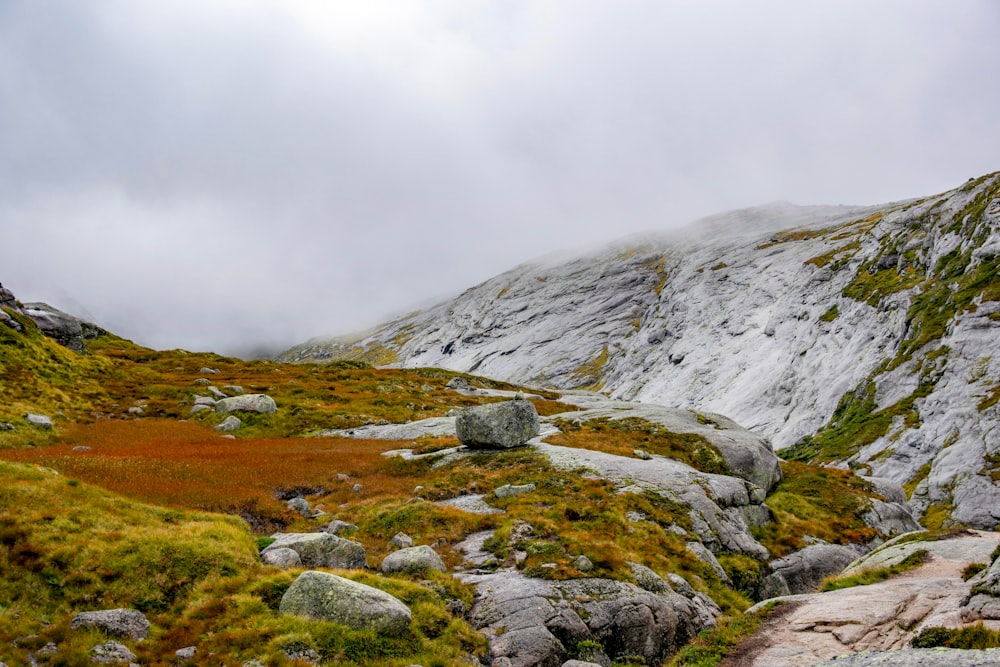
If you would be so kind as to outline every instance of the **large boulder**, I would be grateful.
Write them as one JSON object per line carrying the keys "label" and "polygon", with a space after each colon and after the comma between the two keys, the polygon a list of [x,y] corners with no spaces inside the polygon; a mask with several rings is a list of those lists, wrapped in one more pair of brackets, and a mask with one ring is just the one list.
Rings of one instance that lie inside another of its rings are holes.
{"label": "large boulder", "polygon": [[446,571],[446,567],[438,554],[430,546],[422,545],[398,550],[386,556],[381,565],[381,571],[387,574],[403,572],[408,573],[419,573],[429,570]]}
{"label": "large boulder", "polygon": [[518,399],[510,401],[466,408],[457,415],[455,425],[458,439],[469,448],[506,449],[523,445],[539,433],[540,423],[538,414],[533,404],[526,400]]}
{"label": "large boulder", "polygon": [[362,544],[323,532],[316,533],[290,533],[272,535],[275,541],[262,550],[262,556],[279,549],[288,548],[294,550],[299,556],[303,567],[320,567],[350,569],[362,569],[366,567],[366,553]]}
{"label": "large boulder", "polygon": [[138,641],[146,638],[150,628],[150,624],[146,617],[139,611],[130,609],[119,608],[78,613],[71,621],[71,629],[84,629],[97,628],[112,636]]}
{"label": "large boulder", "polygon": [[504,570],[496,573],[466,577],[466,581],[476,585],[478,596],[470,615],[473,625],[489,636],[493,661],[506,658],[513,665],[561,665],[582,642],[597,642],[609,658],[634,662],[640,655],[647,664],[659,664],[706,626],[688,599],[670,591],[657,594],[628,583],[596,578],[561,581],[547,581],[525,577],[516,571]]}
{"label": "large boulder", "polygon": [[302,573],[288,588],[281,600],[279,610],[283,613],[336,622],[357,629],[370,629],[387,634],[400,634],[407,629],[411,621],[411,611],[399,600],[386,592],[331,574],[315,571],[308,571]]}
{"label": "large boulder", "polygon": [[216,402],[215,407],[217,413],[222,414],[226,414],[239,411],[246,412],[255,412],[265,414],[273,414],[278,410],[275,402],[271,397],[264,394],[245,394],[239,396],[222,398]]}
{"label": "large boulder", "polygon": [[33,320],[42,333],[65,347],[77,352],[84,352],[84,339],[90,339],[106,332],[96,325],[59,310],[45,303],[27,303],[22,305],[24,313]]}
{"label": "large boulder", "polygon": [[815,592],[826,577],[840,573],[860,555],[848,547],[830,544],[814,544],[806,547],[785,557],[770,562],[772,572],[763,582],[763,597],[776,597],[785,595]]}

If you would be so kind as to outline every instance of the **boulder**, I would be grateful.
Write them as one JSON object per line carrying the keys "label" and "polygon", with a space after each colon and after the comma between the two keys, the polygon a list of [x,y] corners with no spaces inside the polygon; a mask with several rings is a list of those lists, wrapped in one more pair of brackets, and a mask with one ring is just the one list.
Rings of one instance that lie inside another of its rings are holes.
{"label": "boulder", "polygon": [[25,415],[25,419],[30,425],[44,429],[49,429],[53,428],[53,422],[51,418],[45,415],[29,413]]}
{"label": "boulder", "polygon": [[136,657],[126,646],[114,641],[109,641],[93,647],[90,651],[91,661],[98,664],[109,664],[132,663],[136,660]]}
{"label": "boulder", "polygon": [[366,567],[366,552],[361,544],[323,532],[317,533],[298,533],[276,534],[271,536],[276,540],[262,551],[262,557],[269,552],[288,547],[298,553],[303,566],[351,569],[362,569]]}
{"label": "boulder", "polygon": [[816,592],[826,577],[839,574],[859,556],[857,552],[845,546],[829,544],[815,544],[806,547],[785,557],[773,560],[769,563],[772,573],[765,578],[762,588],[762,596],[766,598],[795,594]]}
{"label": "boulder", "polygon": [[261,559],[264,564],[286,569],[302,567],[302,562],[300,556],[294,549],[283,547],[262,553]]}
{"label": "boulder", "polygon": [[597,642],[602,648],[602,654],[621,661],[638,662],[635,657],[642,657],[646,664],[659,664],[706,626],[699,621],[697,612],[685,597],[671,592],[655,594],[628,583],[599,578],[553,581],[528,578],[515,571],[505,570],[494,573],[466,577],[465,581],[475,584],[478,596],[469,616],[473,625],[489,636],[494,664],[505,658],[512,665],[561,665],[582,642]]}
{"label": "boulder", "polygon": [[52,307],[43,303],[29,303],[24,305],[24,313],[33,320],[43,334],[58,343],[76,352],[84,352],[84,337],[82,324],[80,319]]}
{"label": "boulder", "polygon": [[401,532],[397,532],[390,541],[391,545],[397,548],[408,548],[413,546],[413,541],[411,537]]}
{"label": "boulder", "polygon": [[301,574],[291,585],[282,597],[279,610],[283,613],[330,621],[358,629],[372,629],[379,633],[400,634],[409,627],[411,620],[410,610],[399,600],[386,592],[324,572],[308,571]]}
{"label": "boulder", "polygon": [[111,636],[139,641],[147,637],[151,624],[141,612],[131,609],[118,608],[78,613],[71,621],[71,629],[83,629],[98,628]]}
{"label": "boulder", "polygon": [[210,385],[205,388],[216,400],[220,400],[230,397],[218,388],[212,385]]}
{"label": "boulder", "polygon": [[299,514],[304,518],[308,518],[312,516],[312,509],[307,501],[303,498],[299,497],[295,497],[287,501],[286,508]]}
{"label": "boulder", "polygon": [[215,431],[229,432],[237,430],[242,427],[242,421],[237,417],[233,415],[228,415],[221,423],[214,427]]}
{"label": "boulder", "polygon": [[437,553],[430,546],[422,545],[414,547],[404,548],[387,555],[381,565],[381,571],[386,574],[399,573],[417,573],[429,570],[446,571],[446,567]]}
{"label": "boulder", "polygon": [[237,411],[250,412],[255,412],[265,414],[273,414],[278,410],[274,400],[270,397],[264,394],[245,394],[239,396],[223,398],[216,403],[215,408],[217,413],[222,414],[226,414]]}
{"label": "boulder", "polygon": [[540,423],[538,414],[533,404],[526,400],[514,400],[487,405],[470,407],[463,410],[457,415],[455,425],[458,438],[465,445],[472,448],[501,449],[511,448],[523,445],[539,433]]}

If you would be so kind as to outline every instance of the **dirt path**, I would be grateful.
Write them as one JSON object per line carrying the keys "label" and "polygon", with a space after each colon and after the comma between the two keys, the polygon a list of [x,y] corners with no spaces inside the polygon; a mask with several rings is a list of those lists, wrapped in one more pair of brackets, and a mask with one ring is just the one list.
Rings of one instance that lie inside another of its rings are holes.
{"label": "dirt path", "polygon": [[968,535],[946,540],[918,544],[931,552],[931,559],[920,567],[883,582],[825,593],[795,596],[777,608],[757,632],[738,646],[722,664],[726,667],[804,667],[849,653],[867,650],[890,650],[904,648],[921,629],[936,626],[955,627],[963,625],[959,612],[960,604],[969,591],[969,585],[961,579],[963,570],[970,563],[987,563],[993,551],[1000,542],[1000,533],[973,532]]}

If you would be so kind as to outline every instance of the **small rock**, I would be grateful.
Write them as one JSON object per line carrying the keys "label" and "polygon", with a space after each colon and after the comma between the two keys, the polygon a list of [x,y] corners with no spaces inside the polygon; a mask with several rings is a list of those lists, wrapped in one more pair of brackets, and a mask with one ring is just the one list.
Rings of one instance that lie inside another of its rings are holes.
{"label": "small rock", "polygon": [[594,565],[591,560],[582,554],[573,561],[573,565],[581,572],[588,572],[594,569]]}
{"label": "small rock", "polygon": [[397,548],[408,548],[413,546],[413,540],[409,536],[399,531],[390,541],[391,545]]}
{"label": "small rock", "polygon": [[448,600],[446,604],[446,611],[453,616],[461,618],[465,617],[468,612],[468,607],[464,601],[455,599],[456,600]]}
{"label": "small rock", "polygon": [[9,422],[0,422],[0,431],[16,431],[15,426]]}
{"label": "small rock", "polygon": [[359,529],[357,526],[353,524],[339,520],[334,520],[326,527],[325,532],[335,535],[347,534],[355,532]]}
{"label": "small rock", "polygon": [[144,413],[144,409],[139,406],[133,406],[127,409],[128,414],[135,416],[142,416]]}
{"label": "small rock", "polygon": [[176,650],[175,653],[176,658],[183,661],[192,660],[195,656],[197,652],[197,648],[194,646],[190,646]]}
{"label": "small rock", "polygon": [[286,504],[287,509],[297,512],[303,517],[308,518],[312,516],[312,510],[308,502],[303,498],[297,497],[289,500]]}
{"label": "small rock", "polygon": [[217,402],[216,400],[210,397],[206,396],[196,396],[194,400],[194,405],[205,405],[214,408]]}
{"label": "small rock", "polygon": [[189,415],[193,415],[206,410],[213,410],[212,406],[207,405],[203,404],[196,404],[189,410]]}
{"label": "small rock", "polygon": [[264,552],[261,557],[262,562],[266,565],[270,565],[284,569],[298,568],[302,566],[302,562],[298,552],[290,548],[280,548],[273,550]]}
{"label": "small rock", "polygon": [[56,654],[58,651],[58,646],[53,642],[49,642],[41,648],[36,651],[35,656],[48,656]]}
{"label": "small rock", "polygon": [[363,485],[359,483],[353,485],[352,490],[353,492],[357,493],[361,491],[363,487]]}
{"label": "small rock", "polygon": [[211,385],[211,380],[210,380],[206,378],[199,378],[193,381],[193,383],[197,385],[202,385],[204,386]]}
{"label": "small rock", "polygon": [[218,374],[220,370],[206,367],[202,367],[198,372],[201,374]]}
{"label": "small rock", "polygon": [[93,449],[91,447],[82,445],[78,445],[73,447],[71,451],[81,452],[85,452],[90,451]]}
{"label": "small rock", "polygon": [[642,449],[633,449],[633,455],[637,458],[643,460],[652,460],[653,456],[648,452]]}
{"label": "small rock", "polygon": [[210,392],[215,399],[220,400],[230,397],[218,388],[211,385],[206,387],[206,390]]}
{"label": "small rock", "polygon": [[221,423],[214,427],[214,430],[218,431],[227,432],[238,430],[242,427],[242,421],[237,417],[233,415],[229,415]]}
{"label": "small rock", "polygon": [[342,473],[338,473],[337,475],[336,473],[336,479],[340,481],[346,481],[350,480],[350,476],[346,474]]}
{"label": "small rock", "polygon": [[53,423],[51,418],[47,416],[38,414],[29,413],[25,415],[25,420],[31,425],[47,430],[53,428]]}
{"label": "small rock", "polygon": [[504,485],[494,490],[494,495],[498,498],[506,498],[532,492],[536,490],[536,485],[532,483],[519,485]]}
{"label": "small rock", "polygon": [[228,434],[221,436],[223,439],[228,439],[235,440],[236,438],[236,436],[231,434]]}
{"label": "small rock", "polygon": [[409,573],[415,573],[429,570],[446,571],[446,567],[438,554],[429,546],[423,545],[414,547],[404,548],[390,554],[384,559],[381,565],[381,571],[387,574],[404,572]]}
{"label": "small rock", "polygon": [[93,647],[90,651],[92,661],[99,664],[107,664],[130,663],[136,660],[136,656],[125,646],[120,643],[114,641],[110,641]]}
{"label": "small rock", "polygon": [[237,385],[226,385],[221,388],[228,393],[235,395],[240,395],[244,393],[244,387]]}
{"label": "small rock", "polygon": [[119,608],[78,613],[72,620],[70,625],[71,629],[81,629],[98,628],[112,636],[138,641],[147,637],[150,627],[149,622],[141,612],[131,609]]}
{"label": "small rock", "polygon": [[468,391],[470,388],[470,386],[465,378],[461,377],[454,377],[446,384],[446,388],[458,391]]}

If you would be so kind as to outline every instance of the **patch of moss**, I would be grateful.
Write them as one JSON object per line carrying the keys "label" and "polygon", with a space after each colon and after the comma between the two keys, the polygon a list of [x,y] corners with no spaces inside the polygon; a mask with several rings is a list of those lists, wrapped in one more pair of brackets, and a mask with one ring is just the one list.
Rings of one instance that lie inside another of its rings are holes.
{"label": "patch of moss", "polygon": [[608,345],[604,345],[601,350],[593,360],[583,363],[574,370],[571,375],[571,380],[574,388],[582,388],[599,390],[603,383],[603,370],[609,358],[609,349]]}
{"label": "patch of moss", "polygon": [[996,648],[1000,647],[1000,632],[986,628],[981,622],[975,625],[958,628],[933,627],[923,629],[912,642],[913,648],[930,648],[941,647],[968,650]]}
{"label": "patch of moss", "polygon": [[827,323],[835,321],[839,315],[838,305],[833,304],[824,314],[820,316],[819,321]]}

